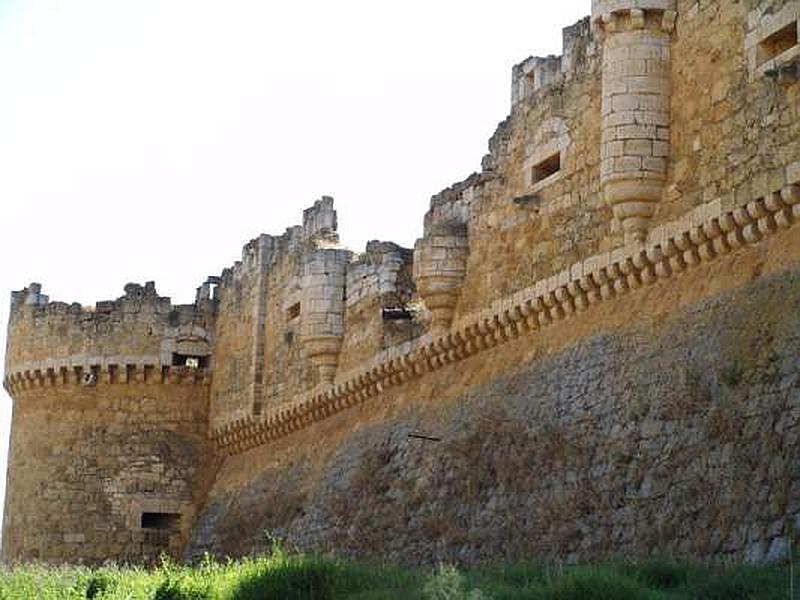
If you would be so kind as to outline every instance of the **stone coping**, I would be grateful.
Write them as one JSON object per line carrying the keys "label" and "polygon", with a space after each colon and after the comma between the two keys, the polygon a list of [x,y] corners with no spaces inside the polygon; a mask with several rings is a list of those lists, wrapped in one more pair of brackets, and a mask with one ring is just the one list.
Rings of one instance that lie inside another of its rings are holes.
{"label": "stone coping", "polygon": [[644,243],[638,242],[593,256],[494,303],[487,309],[463,317],[453,324],[449,333],[434,338],[429,334],[381,352],[359,369],[338,375],[332,386],[297,395],[293,400],[258,416],[240,417],[214,429],[210,434],[222,454],[234,455],[284,436],[352,406],[381,395],[384,391],[518,337],[541,329],[604,301],[675,275],[738,249],[759,243],[763,239],[800,221],[800,162],[787,167],[783,187],[746,202],[737,203],[733,194],[700,206],[673,222],[654,228]]}

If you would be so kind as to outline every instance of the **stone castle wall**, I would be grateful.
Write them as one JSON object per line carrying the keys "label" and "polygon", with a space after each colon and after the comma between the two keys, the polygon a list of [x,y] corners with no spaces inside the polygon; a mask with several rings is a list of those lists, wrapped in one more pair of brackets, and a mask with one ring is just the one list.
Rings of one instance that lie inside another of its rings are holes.
{"label": "stone castle wall", "polygon": [[[681,282],[662,281],[607,302],[588,312],[432,371],[308,427],[226,459],[198,523],[188,555],[198,557],[206,550],[225,556],[266,550],[266,532],[285,540],[288,547],[363,557],[385,556],[411,562],[470,561],[541,557],[583,560],[618,554],[641,555],[660,554],[755,561],[783,557],[792,528],[800,525],[800,487],[794,458],[800,450],[800,320],[800,236],[788,232],[753,250],[736,253],[681,275]],[[642,319],[631,321],[631,307]]]}
{"label": "stone castle wall", "polygon": [[[174,307],[150,285],[127,285],[125,297],[89,309],[49,301],[35,284],[13,295],[5,383],[15,400],[4,551],[7,558],[78,556],[150,556],[157,548],[143,513],[182,516],[157,534],[176,553],[240,554],[265,547],[265,529],[302,548],[423,561],[533,555],[567,558],[658,551],[759,560],[781,556],[800,509],[800,487],[788,457],[797,452],[797,307],[800,254],[800,1],[593,0],[591,16],[564,30],[563,55],[529,58],[512,68],[511,112],[492,137],[480,171],[434,196],[414,250],[375,240],[358,256],[339,247],[333,200],[325,196],[304,212],[302,224],[278,236],[263,234],[243,247],[242,260],[200,286],[194,305]],[[79,481],[93,470],[75,472],[73,464],[93,464],[93,446],[82,441],[114,433],[102,476],[126,480],[128,488],[93,488],[94,522],[80,511]],[[57,425],[47,420],[55,405],[74,415],[58,454],[44,450]],[[28,501],[54,481],[49,508],[69,515],[63,521],[39,520]],[[120,542],[113,548],[71,530],[96,526],[106,514]],[[157,422],[168,432],[118,454],[126,430],[136,439]],[[42,555],[43,541],[66,538],[57,552]],[[174,438],[181,447],[163,452],[162,440]]]}

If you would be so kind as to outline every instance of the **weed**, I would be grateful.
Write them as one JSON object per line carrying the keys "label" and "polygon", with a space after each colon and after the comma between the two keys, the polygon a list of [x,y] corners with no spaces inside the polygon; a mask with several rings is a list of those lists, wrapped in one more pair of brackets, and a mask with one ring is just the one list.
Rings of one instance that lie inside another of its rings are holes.
{"label": "weed", "polygon": [[482,593],[479,589],[475,589],[467,591],[467,582],[465,576],[459,572],[457,568],[451,565],[441,564],[438,568],[428,579],[423,589],[423,595],[426,600],[488,600],[488,597]]}

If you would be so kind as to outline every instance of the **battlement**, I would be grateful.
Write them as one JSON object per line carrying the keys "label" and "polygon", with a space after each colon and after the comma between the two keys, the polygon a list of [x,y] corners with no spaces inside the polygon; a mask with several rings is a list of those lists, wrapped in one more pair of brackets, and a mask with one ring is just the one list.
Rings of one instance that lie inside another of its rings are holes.
{"label": "battlement", "polygon": [[153,281],[142,285],[130,283],[124,287],[125,294],[115,300],[99,301],[92,307],[84,307],[77,303],[53,302],[41,292],[41,284],[33,284],[12,294],[12,302],[5,367],[7,374],[43,371],[60,373],[63,368],[97,368],[117,364],[122,371],[126,365],[141,364],[170,367],[180,357],[191,356],[207,358],[211,355],[215,302],[210,296],[211,279],[198,289],[197,303],[188,305],[173,305],[169,297],[159,296]]}
{"label": "battlement", "polygon": [[[69,303],[58,301],[50,301],[49,296],[41,293],[42,285],[38,283],[33,283],[19,291],[11,291],[11,305],[12,319],[27,310],[32,316],[55,315],[75,315],[84,320],[121,320],[123,315],[135,314],[143,311],[158,314],[167,314],[173,311],[180,315],[187,315],[209,311],[210,304],[177,305],[173,306],[170,298],[159,296],[155,287],[155,283],[151,281],[144,284],[129,283],[124,286],[124,295],[114,300],[97,301],[94,306],[85,307],[78,303]],[[213,282],[213,278],[204,284],[208,285]]]}

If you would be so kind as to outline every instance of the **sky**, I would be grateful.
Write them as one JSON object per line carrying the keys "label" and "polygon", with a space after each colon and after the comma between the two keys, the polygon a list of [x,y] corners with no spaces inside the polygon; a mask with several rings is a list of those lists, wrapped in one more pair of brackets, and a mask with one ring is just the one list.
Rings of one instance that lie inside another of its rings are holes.
{"label": "sky", "polygon": [[[184,304],[193,301],[195,287],[239,258],[243,244],[261,233],[278,234],[301,221],[301,211],[322,195],[334,196],[342,243],[358,253],[370,239],[390,240],[411,248],[421,229],[431,195],[478,170],[490,136],[509,111],[511,66],[530,55],[561,54],[561,29],[589,14],[590,0],[480,0],[406,0],[398,4],[371,0],[251,0],[0,0],[0,351],[4,351],[10,292],[39,281],[52,300],[89,304],[121,296],[125,283],[155,280],[159,293]],[[5,473],[11,410],[11,400],[0,390],[0,470]]]}

